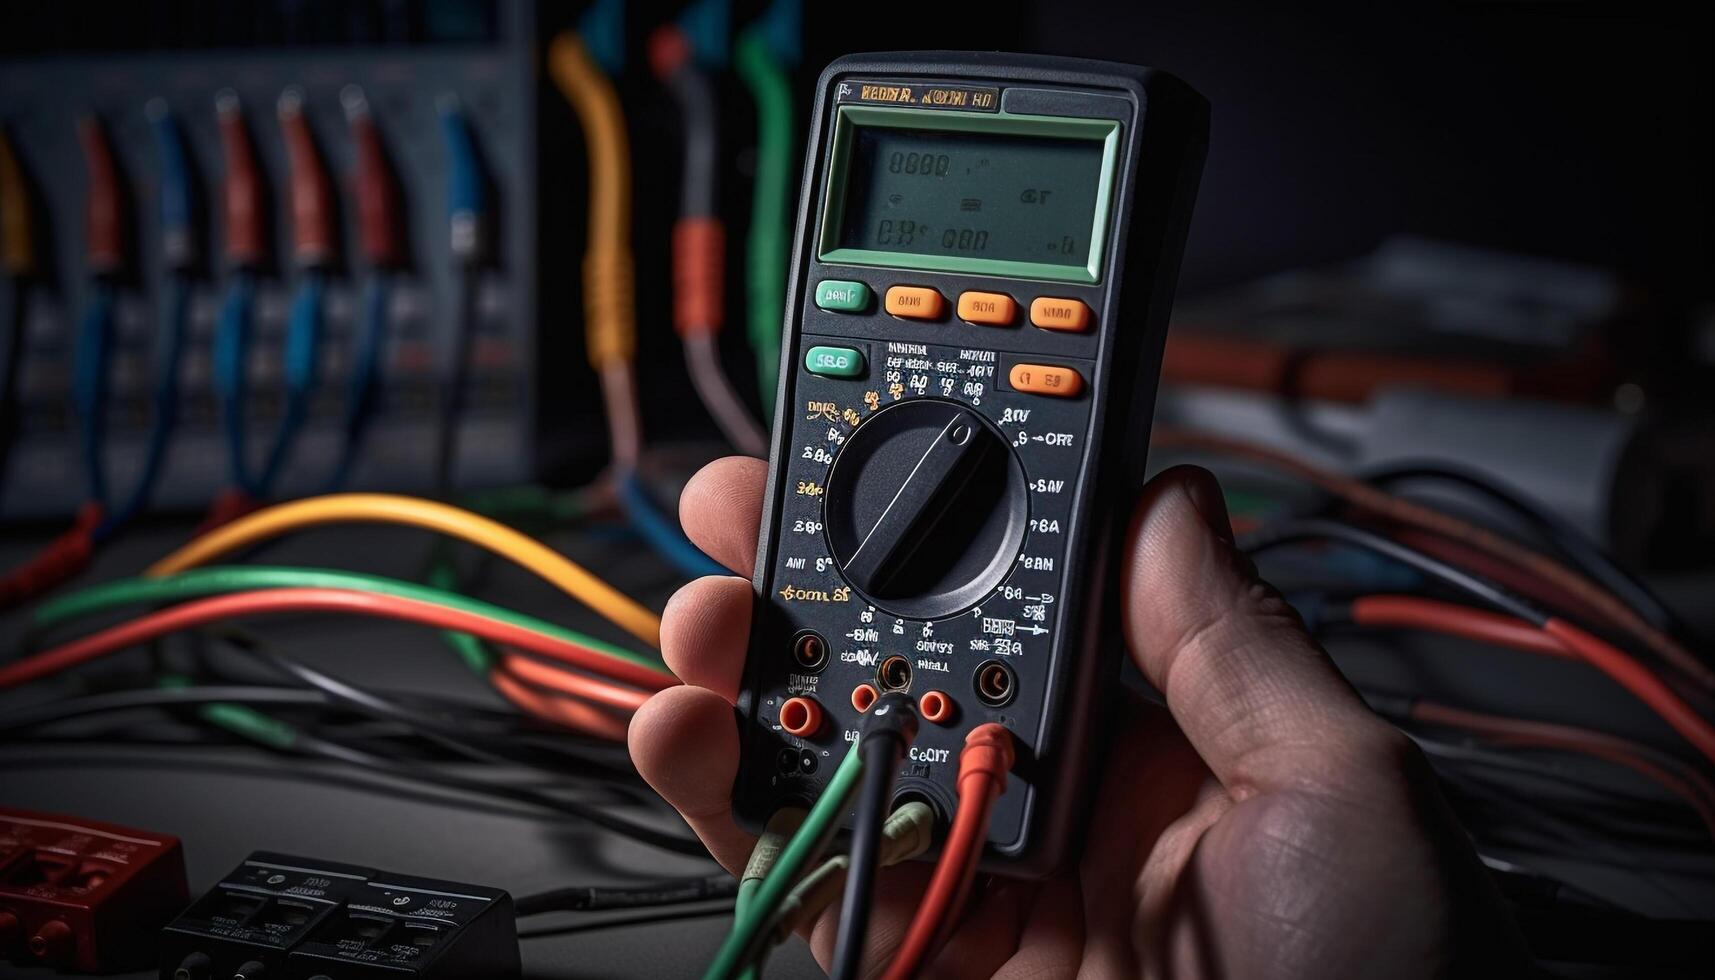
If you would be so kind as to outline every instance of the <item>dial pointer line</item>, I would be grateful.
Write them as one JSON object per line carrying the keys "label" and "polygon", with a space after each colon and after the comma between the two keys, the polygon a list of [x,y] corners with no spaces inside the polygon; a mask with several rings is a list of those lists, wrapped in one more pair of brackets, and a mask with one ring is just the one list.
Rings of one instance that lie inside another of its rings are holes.
{"label": "dial pointer line", "polygon": [[[913,532],[938,510],[935,503],[967,460],[981,448],[974,421],[962,410],[953,416],[920,458],[876,523],[866,535],[843,569],[848,579],[865,584],[871,592],[885,585],[884,568],[898,568],[901,551],[915,550],[909,542]],[[924,504],[910,512],[905,505],[914,486],[921,490],[914,495]],[[966,434],[962,441],[954,439],[961,426]]]}

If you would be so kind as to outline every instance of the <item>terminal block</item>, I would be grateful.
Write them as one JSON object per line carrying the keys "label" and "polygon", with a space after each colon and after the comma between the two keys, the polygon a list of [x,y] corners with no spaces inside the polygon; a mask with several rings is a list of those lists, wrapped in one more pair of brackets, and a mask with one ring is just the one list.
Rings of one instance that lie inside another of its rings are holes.
{"label": "terminal block", "polygon": [[520,967],[512,900],[505,890],[415,877],[301,857],[257,851],[166,927],[161,936],[160,979],[167,980],[363,980],[386,977],[392,980],[502,980],[519,977]]}
{"label": "terminal block", "polygon": [[188,899],[182,849],[174,837],[73,817],[0,807],[0,960],[88,973],[101,973],[141,967],[153,961],[157,931]]}

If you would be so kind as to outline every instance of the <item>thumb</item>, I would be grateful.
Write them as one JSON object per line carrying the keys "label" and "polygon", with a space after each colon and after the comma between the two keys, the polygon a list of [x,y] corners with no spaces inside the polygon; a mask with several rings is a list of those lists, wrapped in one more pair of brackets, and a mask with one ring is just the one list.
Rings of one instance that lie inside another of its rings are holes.
{"label": "thumb", "polygon": [[1146,487],[1131,522],[1124,573],[1124,629],[1130,652],[1146,678],[1163,693],[1174,719],[1218,779],[1234,794],[1323,779],[1329,772],[1330,755],[1394,744],[1398,735],[1370,712],[1278,592],[1258,579],[1254,566],[1235,546],[1220,488],[1214,477],[1203,469],[1182,465],[1159,474]]}

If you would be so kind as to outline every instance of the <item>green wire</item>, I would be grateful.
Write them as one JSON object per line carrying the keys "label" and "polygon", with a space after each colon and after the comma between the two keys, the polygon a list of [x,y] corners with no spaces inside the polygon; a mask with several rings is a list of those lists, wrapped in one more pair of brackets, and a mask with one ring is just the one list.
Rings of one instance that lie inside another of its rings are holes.
{"label": "green wire", "polygon": [[44,602],[35,613],[35,625],[45,629],[70,619],[129,605],[175,602],[198,596],[276,588],[327,588],[386,594],[463,611],[520,627],[589,649],[598,653],[661,672],[661,664],[649,657],[547,621],[449,591],[380,576],[324,569],[258,566],[212,566],[160,578],[133,578],[97,585]]}
{"label": "green wire", "polygon": [[748,332],[755,355],[763,412],[770,421],[775,404],[784,316],[784,296],[789,244],[787,215],[791,162],[793,158],[793,106],[790,80],[773,57],[761,31],[752,28],[741,33],[734,48],[734,68],[752,95],[757,111],[756,172],[746,259]]}
{"label": "green wire", "polygon": [[[296,746],[299,732],[293,726],[244,705],[220,702],[202,705],[196,712],[204,721],[238,736],[277,750],[290,751]],[[181,688],[190,686],[190,679],[181,676],[168,674],[158,678],[158,686],[164,688]]]}
{"label": "green wire", "polygon": [[734,926],[704,976],[704,980],[732,980],[765,948],[774,913],[809,865],[820,856],[838,830],[841,819],[857,790],[863,767],[855,741],[810,812],[743,909],[735,914]]}

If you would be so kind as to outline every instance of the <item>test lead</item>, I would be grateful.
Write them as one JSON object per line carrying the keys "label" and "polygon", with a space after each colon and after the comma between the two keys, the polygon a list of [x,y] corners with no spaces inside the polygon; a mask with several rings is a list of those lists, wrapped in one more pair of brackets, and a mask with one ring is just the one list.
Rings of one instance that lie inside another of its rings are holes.
{"label": "test lead", "polygon": [[223,248],[229,282],[217,319],[211,350],[214,386],[220,406],[232,487],[216,500],[205,523],[216,526],[254,508],[262,495],[250,477],[247,456],[248,361],[255,313],[255,278],[267,259],[264,179],[258,164],[237,93],[229,88],[216,93],[215,104],[224,170],[221,187]]}

